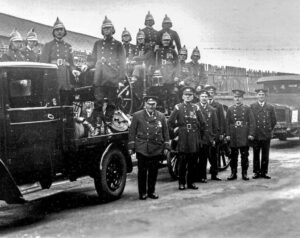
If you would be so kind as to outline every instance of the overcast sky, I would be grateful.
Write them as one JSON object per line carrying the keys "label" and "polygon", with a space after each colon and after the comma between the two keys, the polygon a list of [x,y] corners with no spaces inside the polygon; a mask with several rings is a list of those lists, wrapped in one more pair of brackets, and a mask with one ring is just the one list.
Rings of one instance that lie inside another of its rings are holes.
{"label": "overcast sky", "polygon": [[167,0],[56,0],[0,0],[0,11],[4,13],[50,25],[54,23],[58,15],[68,30],[79,32],[99,37],[102,22],[106,14],[116,27],[116,36],[118,40],[125,26],[130,31],[134,39],[139,28],[144,27],[145,16],[149,9],[155,20],[154,28],[159,30],[165,14],[169,16],[173,23],[173,29],[179,33],[182,45],[186,45],[190,53],[196,45],[200,48],[202,56],[202,62],[218,65],[226,65],[276,71],[300,73],[300,0]]}

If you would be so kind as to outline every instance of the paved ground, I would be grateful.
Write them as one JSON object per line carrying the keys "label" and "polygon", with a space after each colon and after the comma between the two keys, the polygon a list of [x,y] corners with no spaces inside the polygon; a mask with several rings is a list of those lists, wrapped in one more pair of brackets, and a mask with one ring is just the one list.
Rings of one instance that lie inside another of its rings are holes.
{"label": "paved ground", "polygon": [[[240,173],[238,180],[231,182],[225,180],[231,171],[223,171],[220,176],[225,181],[218,182],[210,181],[206,184],[199,184],[199,191],[190,190],[182,191],[177,190],[177,181],[171,181],[166,168],[161,168],[156,191],[161,195],[159,200],[139,201],[137,195],[136,169],[129,175],[123,197],[117,201],[105,204],[99,203],[91,179],[86,178],[75,183],[65,183],[54,186],[51,190],[47,190],[26,194],[26,198],[32,200],[29,204],[21,206],[20,205],[8,206],[2,203],[0,210],[0,237],[165,237],[230,237],[234,238],[249,237],[300,237],[300,146],[298,140],[284,141],[272,141],[270,170],[271,180],[264,179],[245,181],[241,180]],[[252,175],[252,162],[249,174]]]}

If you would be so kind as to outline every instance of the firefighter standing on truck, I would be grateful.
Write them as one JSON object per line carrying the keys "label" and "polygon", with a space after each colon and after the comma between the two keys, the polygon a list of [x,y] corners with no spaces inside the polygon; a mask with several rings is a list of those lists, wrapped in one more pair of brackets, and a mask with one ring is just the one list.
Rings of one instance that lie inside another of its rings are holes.
{"label": "firefighter standing on truck", "polygon": [[57,18],[54,24],[52,33],[54,38],[53,40],[45,44],[40,57],[40,62],[45,63],[50,63],[58,65],[58,89],[61,93],[61,97],[60,100],[62,104],[72,104],[72,94],[71,89],[74,88],[74,82],[72,82],[70,73],[72,73],[76,80],[80,74],[80,71],[76,70],[73,60],[72,46],[69,43],[65,42],[63,38],[68,34],[65,27],[58,17]]}

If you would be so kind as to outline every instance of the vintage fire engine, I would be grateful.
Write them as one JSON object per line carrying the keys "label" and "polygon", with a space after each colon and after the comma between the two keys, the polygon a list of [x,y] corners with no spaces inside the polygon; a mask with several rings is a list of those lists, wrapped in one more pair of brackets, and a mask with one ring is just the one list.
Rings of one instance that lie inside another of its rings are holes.
{"label": "vintage fire engine", "polygon": [[[113,200],[118,198],[122,195],[126,181],[126,174],[132,171],[132,161],[127,151],[128,127],[130,122],[120,111],[115,113],[111,127],[110,132],[101,133],[101,127],[98,132],[88,123],[86,119],[93,108],[94,102],[89,96],[93,95],[90,87],[73,90],[74,105],[60,105],[59,100],[60,96],[56,86],[57,82],[57,66],[52,64],[24,62],[0,62],[0,200],[4,200],[8,203],[15,203],[22,202],[22,195],[18,189],[19,185],[35,182],[39,182],[43,189],[49,188],[54,180],[60,177],[73,181],[82,176],[91,176],[94,180],[96,190],[101,200]],[[119,94],[128,93],[128,84],[126,89],[121,89]],[[124,99],[124,108],[128,105]]]}

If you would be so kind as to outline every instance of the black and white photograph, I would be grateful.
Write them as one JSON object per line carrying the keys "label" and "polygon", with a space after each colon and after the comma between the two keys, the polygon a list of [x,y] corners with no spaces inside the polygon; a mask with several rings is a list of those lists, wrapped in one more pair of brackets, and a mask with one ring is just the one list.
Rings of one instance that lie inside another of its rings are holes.
{"label": "black and white photograph", "polygon": [[99,238],[179,238],[183,237],[224,238],[300,238],[300,62],[300,1],[296,0],[116,0],[102,0],[0,0],[0,237],[7,238]]}

